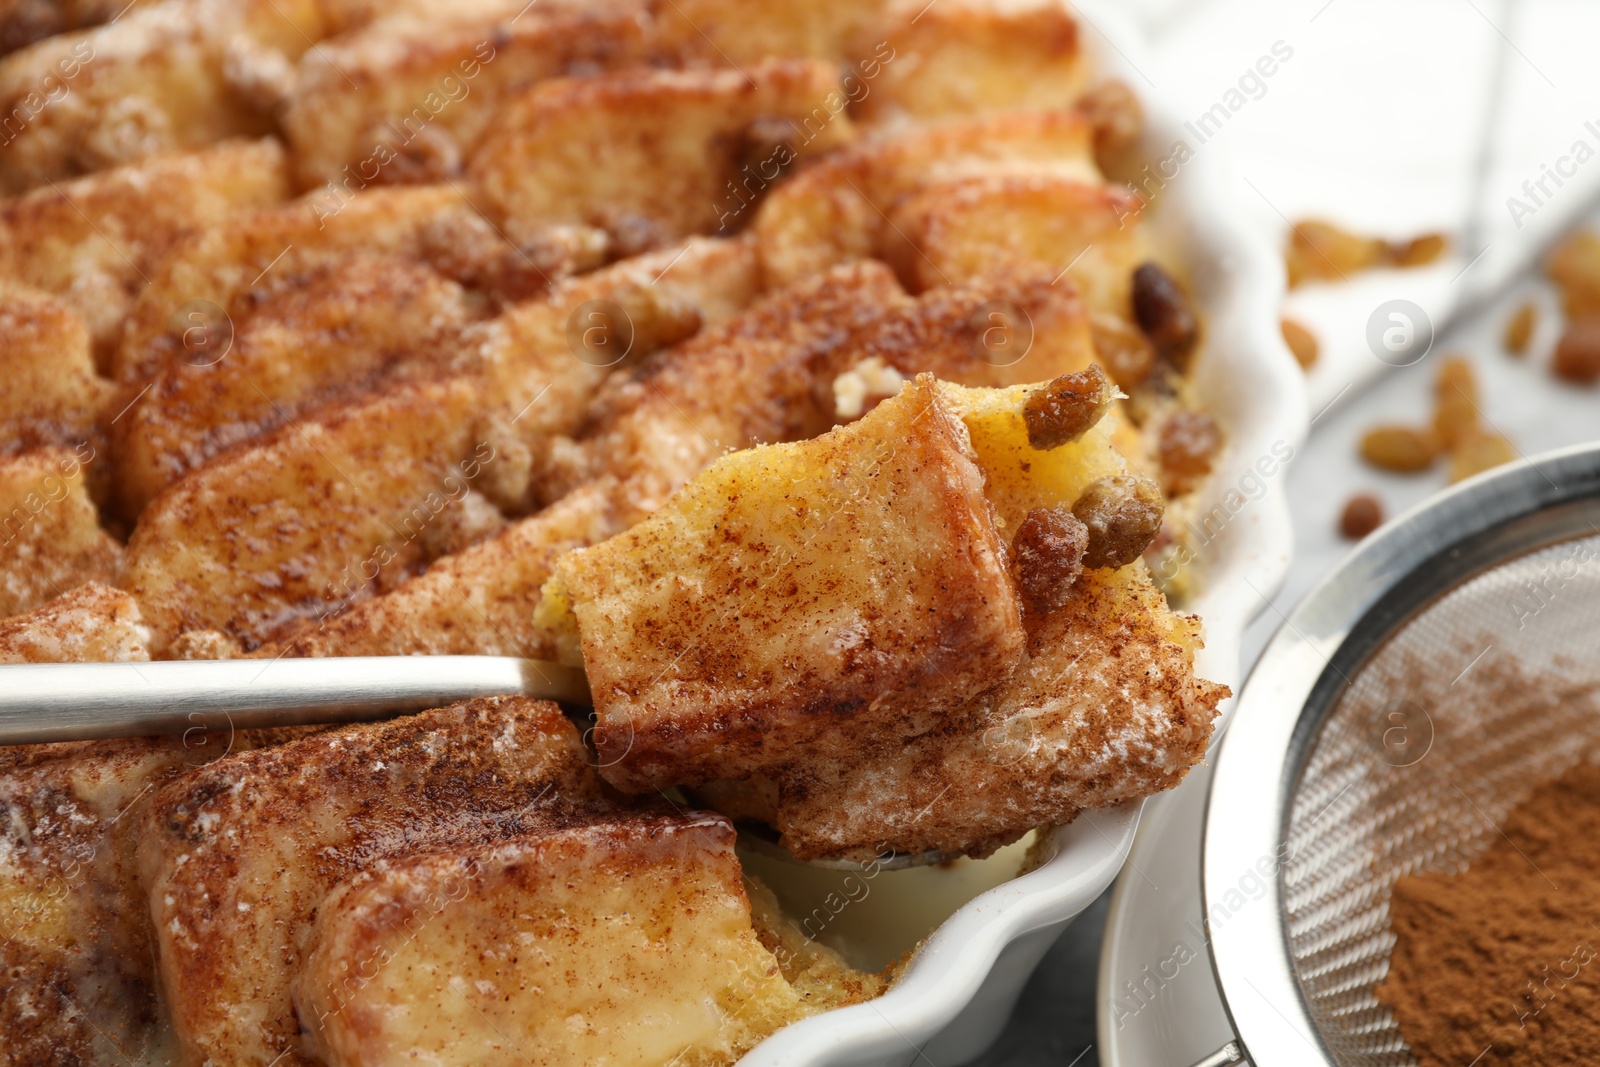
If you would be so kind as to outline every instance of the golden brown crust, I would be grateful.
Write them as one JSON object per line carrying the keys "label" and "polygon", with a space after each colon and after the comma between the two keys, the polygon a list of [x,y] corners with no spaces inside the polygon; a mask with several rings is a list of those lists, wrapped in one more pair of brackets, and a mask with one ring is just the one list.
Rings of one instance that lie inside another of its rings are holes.
{"label": "golden brown crust", "polygon": [[341,728],[278,747],[231,755],[199,769],[154,796],[139,842],[141,871],[158,937],[161,985],[180,1040],[180,1062],[272,1063],[309,1063],[297,1050],[290,984],[303,963],[315,913],[336,884],[382,858],[492,840],[562,824],[608,808],[605,790],[588,765],[577,732],[553,703],[495,697],[379,724]]}

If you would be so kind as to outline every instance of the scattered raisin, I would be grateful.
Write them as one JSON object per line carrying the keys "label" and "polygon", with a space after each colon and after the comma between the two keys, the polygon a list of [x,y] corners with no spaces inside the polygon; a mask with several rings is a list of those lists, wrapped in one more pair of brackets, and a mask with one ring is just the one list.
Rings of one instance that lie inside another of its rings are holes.
{"label": "scattered raisin", "polygon": [[1428,265],[1438,260],[1448,247],[1448,240],[1441,234],[1426,234],[1401,243],[1388,245],[1388,259],[1395,267],[1410,268]]}
{"label": "scattered raisin", "polygon": [[1447,450],[1453,450],[1458,443],[1477,431],[1479,419],[1477,383],[1470,362],[1459,356],[1448,356],[1443,359],[1439,367],[1435,388],[1436,400],[1434,419],[1434,435],[1440,446]]}
{"label": "scattered raisin", "polygon": [[1070,601],[1073,586],[1082,572],[1089,535],[1086,525],[1072,514],[1062,509],[1036,508],[1029,512],[1020,525],[1013,541],[1013,560],[1019,589],[1030,610],[1039,615],[1050,615]]}
{"label": "scattered raisin", "polygon": [[1079,96],[1076,107],[1088,122],[1093,132],[1096,160],[1103,171],[1115,170],[1118,162],[1136,145],[1143,133],[1144,115],[1138,98],[1126,84],[1110,79]]}
{"label": "scattered raisin", "polygon": [[1136,326],[1119,316],[1095,312],[1090,318],[1091,334],[1097,358],[1115,383],[1124,390],[1132,391],[1147,379],[1156,363],[1156,353],[1148,339]]}
{"label": "scattered raisin", "polygon": [[1320,347],[1316,337],[1309,329],[1292,319],[1282,317],[1280,325],[1284,340],[1302,369],[1309,370],[1315,363],[1319,355]]}
{"label": "scattered raisin", "polygon": [[1164,504],[1159,486],[1151,479],[1141,476],[1111,476],[1092,483],[1085,488],[1073,505],[1072,512],[1088,529],[1088,542],[1083,561],[1084,566],[1092,568],[1118,568],[1138,560],[1160,530]]}
{"label": "scattered raisin", "polygon": [[1061,376],[1033,390],[1024,404],[1024,416],[1030,445],[1035,449],[1048,450],[1075,441],[1102,418],[1112,403],[1112,395],[1105,372],[1098,365],[1091,365],[1083,370]]}
{"label": "scattered raisin", "polygon": [[1547,274],[1562,292],[1565,313],[1573,320],[1600,313],[1600,235],[1590,231],[1580,231],[1566,238],[1553,252],[1546,265]]}
{"label": "scattered raisin", "polygon": [[1382,469],[1399,472],[1419,472],[1431,467],[1437,455],[1437,444],[1429,433],[1404,426],[1380,426],[1369,431],[1363,436],[1360,447],[1362,457],[1371,464]]}
{"label": "scattered raisin", "polygon": [[1132,302],[1136,320],[1160,356],[1168,360],[1181,371],[1185,371],[1199,335],[1199,322],[1187,295],[1172,276],[1155,262],[1146,262],[1135,270],[1132,280]]}
{"label": "scattered raisin", "polygon": [[1352,540],[1360,540],[1383,524],[1383,510],[1380,501],[1371,494],[1357,494],[1348,500],[1341,514],[1339,528],[1343,536]]}
{"label": "scattered raisin", "polygon": [[1451,483],[1458,482],[1481,472],[1512,461],[1517,458],[1516,450],[1506,438],[1496,433],[1481,431],[1476,431],[1456,445],[1451,455],[1448,476]]}
{"label": "scattered raisin", "polygon": [[1294,225],[1285,257],[1290,288],[1312,279],[1347,279],[1351,274],[1371,268],[1386,266],[1405,268],[1419,267],[1435,262],[1448,248],[1448,239],[1440,234],[1425,234],[1401,243],[1361,236],[1325,221],[1307,220]]}
{"label": "scattered raisin", "polygon": [[1532,301],[1523,303],[1508,321],[1503,334],[1503,345],[1510,354],[1520,356],[1525,355],[1537,322],[1537,307]]}
{"label": "scattered raisin", "polygon": [[1387,249],[1385,242],[1359,236],[1330,223],[1317,220],[1306,220],[1294,225],[1285,258],[1289,285],[1292,289],[1310,279],[1343,279],[1354,273],[1381,264],[1386,257]]}
{"label": "scattered raisin", "polygon": [[1600,316],[1590,315],[1570,322],[1558,343],[1552,364],[1552,370],[1560,378],[1575,383],[1590,384],[1600,380]]}
{"label": "scattered raisin", "polygon": [[1214,460],[1223,443],[1222,433],[1215,419],[1205,412],[1181,409],[1172,413],[1161,426],[1158,442],[1158,452],[1162,475],[1163,488],[1168,495],[1175,496],[1188,492],[1199,485],[1212,469]]}

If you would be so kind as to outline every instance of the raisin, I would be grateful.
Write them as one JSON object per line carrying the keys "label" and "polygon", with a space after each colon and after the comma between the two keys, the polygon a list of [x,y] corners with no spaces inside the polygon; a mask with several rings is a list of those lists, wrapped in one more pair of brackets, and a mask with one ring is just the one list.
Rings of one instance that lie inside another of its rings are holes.
{"label": "raisin", "polygon": [[1411,268],[1425,266],[1438,260],[1448,247],[1448,239],[1442,235],[1437,233],[1423,235],[1404,242],[1388,245],[1388,259],[1393,265],[1403,268]]}
{"label": "raisin", "polygon": [[1458,443],[1477,431],[1479,420],[1477,383],[1470,362],[1459,356],[1445,357],[1440,365],[1435,386],[1436,402],[1433,427],[1435,438],[1444,449],[1453,450]]}
{"label": "raisin", "polygon": [[1497,433],[1476,431],[1456,446],[1451,455],[1448,476],[1451,483],[1458,482],[1481,472],[1517,459],[1516,451],[1509,440]]}
{"label": "raisin", "polygon": [[1600,234],[1588,231],[1581,231],[1568,237],[1555,249],[1546,265],[1547,274],[1562,292],[1564,309],[1569,317],[1576,319],[1600,312]]}
{"label": "raisin", "polygon": [[1039,615],[1049,615],[1070,601],[1073,587],[1082,571],[1089,535],[1086,525],[1072,514],[1062,509],[1036,508],[1029,512],[1020,525],[1013,541],[1013,560],[1019,589],[1030,610]]}
{"label": "raisin", "polygon": [[1030,445],[1035,449],[1048,450],[1075,441],[1102,418],[1113,402],[1106,374],[1099,366],[1092,365],[1083,370],[1061,376],[1031,392],[1024,406],[1024,416]]}
{"label": "raisin", "polygon": [[1084,566],[1092,568],[1118,568],[1129,564],[1140,558],[1160,530],[1164,504],[1160,489],[1154,481],[1146,477],[1125,475],[1103,478],[1087,486],[1074,503],[1071,511],[1088,529],[1088,542],[1083,561]]}
{"label": "raisin", "polygon": [[1506,324],[1503,336],[1503,345],[1507,352],[1516,356],[1525,355],[1537,323],[1537,306],[1531,301],[1521,305]]}
{"label": "raisin", "polygon": [[1172,413],[1162,425],[1158,441],[1158,452],[1162,475],[1163,487],[1168,494],[1176,496],[1188,492],[1200,484],[1212,469],[1214,460],[1223,443],[1222,433],[1215,419],[1207,413],[1181,409]]}
{"label": "raisin", "polygon": [[1188,296],[1171,275],[1155,262],[1146,262],[1135,270],[1132,280],[1132,302],[1136,320],[1160,356],[1168,360],[1181,371],[1186,371],[1199,335],[1199,322]]}
{"label": "raisin", "polygon": [[1358,494],[1348,500],[1341,514],[1339,528],[1343,536],[1352,540],[1360,540],[1381,526],[1383,521],[1383,508],[1377,498],[1369,494]]}
{"label": "raisin", "polygon": [[1302,369],[1308,370],[1316,363],[1320,350],[1316,336],[1308,329],[1294,320],[1284,317],[1280,322],[1281,331],[1287,345]]}
{"label": "raisin", "polygon": [[1559,377],[1569,382],[1588,384],[1600,380],[1600,316],[1588,316],[1571,321],[1557,345],[1551,369]]}
{"label": "raisin", "polygon": [[1403,426],[1380,426],[1368,431],[1362,438],[1360,449],[1362,457],[1369,463],[1382,469],[1399,472],[1419,472],[1431,467],[1437,455],[1437,445],[1430,433]]}
{"label": "raisin", "polygon": [[1387,248],[1383,241],[1362,237],[1330,223],[1308,219],[1297,224],[1293,228],[1286,257],[1289,287],[1294,288],[1308,280],[1321,279],[1345,279],[1351,274],[1381,264],[1387,256]]}
{"label": "raisin", "polygon": [[1135,326],[1119,316],[1095,312],[1090,319],[1092,340],[1098,360],[1106,369],[1113,381],[1122,389],[1132,391],[1142,384],[1150,375],[1157,362],[1155,350],[1146,336]]}

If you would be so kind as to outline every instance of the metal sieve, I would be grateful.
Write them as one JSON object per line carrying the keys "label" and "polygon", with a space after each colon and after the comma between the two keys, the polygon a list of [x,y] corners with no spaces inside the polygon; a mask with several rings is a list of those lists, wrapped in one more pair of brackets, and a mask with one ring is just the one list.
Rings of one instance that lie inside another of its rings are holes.
{"label": "metal sieve", "polygon": [[1476,477],[1411,511],[1372,536],[1305,598],[1275,635],[1253,672],[1217,750],[1205,825],[1202,878],[1210,954],[1237,1041],[1202,1062],[1209,1067],[1331,1064],[1382,1067],[1415,1063],[1391,1014],[1373,996],[1393,946],[1388,910],[1391,887],[1404,874],[1459,871],[1497,838],[1504,817],[1540,784],[1600,749],[1600,442],[1548,454]]}

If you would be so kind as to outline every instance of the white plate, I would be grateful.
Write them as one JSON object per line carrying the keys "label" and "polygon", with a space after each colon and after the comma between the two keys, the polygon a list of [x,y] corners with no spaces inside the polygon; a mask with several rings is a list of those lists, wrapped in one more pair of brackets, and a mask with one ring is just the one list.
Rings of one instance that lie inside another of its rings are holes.
{"label": "white plate", "polygon": [[[1221,153],[1202,146],[1166,184],[1153,219],[1162,240],[1185,260],[1208,326],[1207,344],[1194,379],[1202,401],[1229,429],[1228,449],[1211,483],[1202,515],[1221,508],[1201,552],[1207,591],[1188,607],[1206,620],[1206,646],[1196,662],[1202,676],[1239,688],[1242,632],[1283,579],[1290,557],[1291,531],[1283,490],[1284,463],[1301,447],[1307,424],[1305,384],[1286,348],[1276,327],[1284,275],[1277,254],[1237,219]],[[742,1059],[744,1067],[912,1064],[928,1049],[939,1064],[965,1063],[991,1044],[1004,1026],[1029,975],[1066,924],[1110,885],[1129,854],[1141,804],[1085,816],[1053,833],[1054,858],[1024,877],[1004,881],[957,907],[929,938],[893,989],[877,1000],[822,1014],[781,1030]],[[1097,1],[1073,5],[1096,77],[1117,77],[1141,93],[1147,113],[1146,159],[1167,159],[1176,141],[1191,141],[1176,110],[1154,96],[1137,34],[1119,11]],[[858,902],[812,914],[836,932],[848,922],[847,913],[889,917],[918,906],[915,879],[895,887],[886,875]],[[1186,785],[1175,798],[1195,792]]]}

